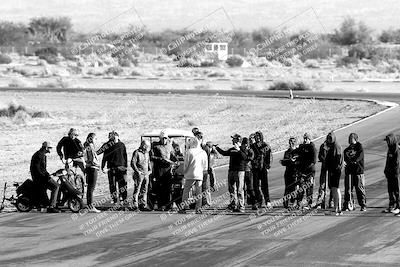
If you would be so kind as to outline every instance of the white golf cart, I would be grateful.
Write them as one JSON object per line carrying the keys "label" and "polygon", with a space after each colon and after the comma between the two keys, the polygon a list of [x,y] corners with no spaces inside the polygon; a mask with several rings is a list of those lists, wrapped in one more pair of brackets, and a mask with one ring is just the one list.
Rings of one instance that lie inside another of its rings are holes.
{"label": "white golf cart", "polygon": [[[165,135],[169,137],[171,146],[179,147],[181,153],[181,157],[176,157],[177,161],[177,164],[172,166],[171,170],[172,178],[172,186],[171,190],[172,194],[172,201],[178,206],[182,201],[183,185],[184,187],[183,180],[184,176],[183,171],[183,160],[187,147],[188,139],[191,137],[195,137],[191,131],[176,129],[163,129],[163,130],[154,130],[150,132],[141,135],[141,141],[145,140],[149,141],[151,145],[151,149],[160,142],[159,138],[161,131],[165,132]],[[148,205],[154,208],[154,204],[156,199],[155,192],[151,189],[153,188],[154,176],[152,173],[150,177],[148,201]],[[174,149],[172,147],[172,152]]]}

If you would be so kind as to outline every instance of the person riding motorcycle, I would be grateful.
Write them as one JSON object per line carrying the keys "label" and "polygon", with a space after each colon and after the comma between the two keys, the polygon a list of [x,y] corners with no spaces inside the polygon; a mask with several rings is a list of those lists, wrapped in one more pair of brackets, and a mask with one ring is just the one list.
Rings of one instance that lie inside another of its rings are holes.
{"label": "person riding motorcycle", "polygon": [[49,207],[47,208],[47,212],[52,213],[57,213],[61,211],[56,207],[57,199],[58,194],[60,186],[57,182],[52,179],[50,174],[47,171],[47,159],[46,154],[50,153],[51,147],[50,143],[45,141],[42,146],[32,157],[31,161],[30,170],[33,182],[37,185],[38,190],[43,189],[45,193],[47,189],[51,190],[51,198]]}

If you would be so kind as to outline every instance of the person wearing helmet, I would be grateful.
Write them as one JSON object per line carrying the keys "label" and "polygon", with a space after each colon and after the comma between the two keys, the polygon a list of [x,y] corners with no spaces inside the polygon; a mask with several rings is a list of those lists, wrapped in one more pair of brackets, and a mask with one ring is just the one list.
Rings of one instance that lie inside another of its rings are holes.
{"label": "person wearing helmet", "polygon": [[51,190],[51,195],[50,204],[48,208],[47,207],[47,212],[52,213],[57,213],[61,211],[56,207],[57,199],[58,194],[60,186],[57,182],[53,180],[47,170],[47,154],[51,152],[52,147],[50,143],[46,141],[42,143],[42,147],[32,156],[30,167],[30,171],[32,178],[33,182],[37,185],[39,189],[44,189],[45,192],[47,189]]}

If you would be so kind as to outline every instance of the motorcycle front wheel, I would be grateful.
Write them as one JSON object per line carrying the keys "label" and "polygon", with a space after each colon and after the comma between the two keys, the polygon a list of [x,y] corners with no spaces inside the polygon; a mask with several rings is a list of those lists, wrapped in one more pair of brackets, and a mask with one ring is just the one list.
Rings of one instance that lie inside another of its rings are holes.
{"label": "motorcycle front wheel", "polygon": [[81,175],[77,174],[79,175],[76,175],[74,179],[75,187],[76,189],[82,193],[83,196],[85,190],[84,185],[84,179]]}
{"label": "motorcycle front wheel", "polygon": [[24,197],[21,197],[17,199],[15,205],[18,211],[23,212],[29,212],[32,208],[32,207],[28,198]]}
{"label": "motorcycle front wheel", "polygon": [[83,202],[81,198],[79,197],[73,197],[68,200],[68,207],[72,212],[77,213],[83,208]]}

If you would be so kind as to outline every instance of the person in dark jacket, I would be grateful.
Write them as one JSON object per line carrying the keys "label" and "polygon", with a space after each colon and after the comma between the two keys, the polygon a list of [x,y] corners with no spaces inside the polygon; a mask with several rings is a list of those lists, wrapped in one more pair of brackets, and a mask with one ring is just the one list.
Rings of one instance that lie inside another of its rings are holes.
{"label": "person in dark jacket", "polygon": [[115,144],[114,137],[116,133],[115,131],[111,131],[110,133],[109,131],[108,138],[109,140],[100,147],[96,152],[97,155],[101,155],[102,154],[109,148]]}
{"label": "person in dark jacket", "polygon": [[366,211],[366,194],[365,187],[364,164],[364,153],[362,144],[358,140],[358,135],[355,133],[351,133],[348,140],[350,145],[344,150],[344,160],[346,164],[345,169],[345,192],[343,208],[344,211],[348,211],[353,210],[354,205],[353,194],[353,187],[355,187],[357,198],[362,211]]}
{"label": "person in dark jacket", "polygon": [[177,161],[173,154],[172,149],[168,135],[163,131],[159,135],[160,140],[158,144],[153,147],[150,157],[153,163],[153,170],[155,181],[153,189],[156,192],[157,204],[156,208],[163,211],[172,209],[172,193],[171,189],[172,181],[172,177],[171,168]]}
{"label": "person in dark jacket", "polygon": [[[125,147],[124,143],[120,141],[118,133],[114,132],[114,139],[113,137],[114,145],[108,147],[104,152],[104,153],[101,165],[102,172],[105,173],[104,169],[107,162],[107,164],[110,193],[114,203],[118,203],[118,200],[126,202],[127,198],[127,168],[128,164],[126,147]],[[117,190],[117,183],[119,190],[119,195],[118,197]]]}
{"label": "person in dark jacket", "polygon": [[387,181],[389,200],[389,208],[384,211],[386,212],[390,212],[395,214],[399,214],[399,183],[398,179],[400,170],[399,169],[400,158],[400,154],[397,137],[391,133],[384,138],[387,143],[388,149],[386,162],[384,171]]}
{"label": "person in dark jacket", "polygon": [[[307,201],[307,205],[303,208],[309,209],[311,208],[313,199],[313,189],[315,173],[315,168],[317,153],[314,143],[311,140],[311,136],[306,132],[303,137],[303,143],[299,145],[298,149],[299,161],[298,166],[298,170],[300,175],[300,179],[298,182],[301,188],[305,188]],[[304,190],[299,190],[298,197],[298,202],[301,206],[304,196]]]}
{"label": "person in dark jacket", "polygon": [[[253,185],[255,193],[256,203],[259,207],[263,207],[262,200],[264,197],[265,207],[269,208],[273,207],[270,201],[269,193],[268,180],[268,172],[271,166],[273,160],[271,147],[264,141],[264,137],[261,131],[257,131],[255,134],[255,139],[256,143],[251,147],[254,153],[254,160],[252,161],[253,181]],[[261,186],[261,192],[260,189],[260,184]]]}
{"label": "person in dark jacket", "polygon": [[245,137],[242,141],[241,148],[242,153],[244,153],[244,161],[246,162],[245,167],[245,173],[244,182],[246,189],[245,191],[247,196],[248,204],[250,204],[251,205],[253,210],[257,210],[257,208],[254,190],[253,183],[252,167],[251,163],[254,158],[254,153],[250,146],[250,141],[249,139]]}
{"label": "person in dark jacket", "polygon": [[30,167],[31,176],[33,181],[39,190],[44,189],[45,192],[47,189],[51,190],[51,195],[50,204],[46,212],[53,213],[57,213],[61,211],[56,207],[57,203],[57,198],[59,190],[60,185],[55,181],[51,177],[47,170],[47,159],[46,154],[50,153],[51,148],[52,148],[49,142],[43,142],[42,146],[32,157]]}
{"label": "person in dark jacket", "polygon": [[236,133],[235,135],[231,136],[233,146],[227,150],[223,150],[217,146],[216,147],[217,152],[224,156],[229,156],[230,158],[229,162],[228,177],[228,188],[230,195],[230,203],[228,209],[241,212],[245,212],[244,197],[244,184],[245,168],[247,163],[245,160],[244,155],[241,151],[241,147],[242,137]]}
{"label": "person in dark jacket", "polygon": [[342,149],[340,145],[336,142],[336,137],[333,131],[327,135],[328,152],[326,156],[326,166],[328,173],[328,184],[332,191],[335,211],[336,215],[341,215],[342,211],[341,204],[341,194],[339,186],[340,179],[343,161]]}
{"label": "person in dark jacket", "polygon": [[283,204],[284,208],[289,208],[289,202],[293,206],[296,199],[291,195],[296,189],[296,164],[298,157],[298,152],[296,146],[297,141],[295,137],[291,137],[289,140],[289,148],[285,151],[283,159],[280,161],[282,165],[286,167],[284,175],[285,188],[284,195],[284,199]]}
{"label": "person in dark jacket", "polygon": [[[317,199],[317,208],[320,208],[325,209],[326,203],[327,184],[327,180],[326,157],[328,150],[328,146],[326,140],[320,145],[320,148],[318,154],[318,161],[321,162],[320,182],[318,198]],[[332,195],[330,192],[329,197],[329,199],[328,204],[329,202],[329,206],[331,209],[333,205],[332,202]]]}
{"label": "person in dark jacket", "polygon": [[85,173],[85,166],[83,158],[83,151],[84,149],[82,144],[80,140],[76,137],[78,137],[77,129],[71,128],[68,133],[68,136],[64,136],[59,142],[56,147],[57,153],[62,161],[64,158],[66,161],[66,166],[68,163],[68,159],[72,159],[74,168],[75,167],[79,167],[82,171],[82,173]]}

